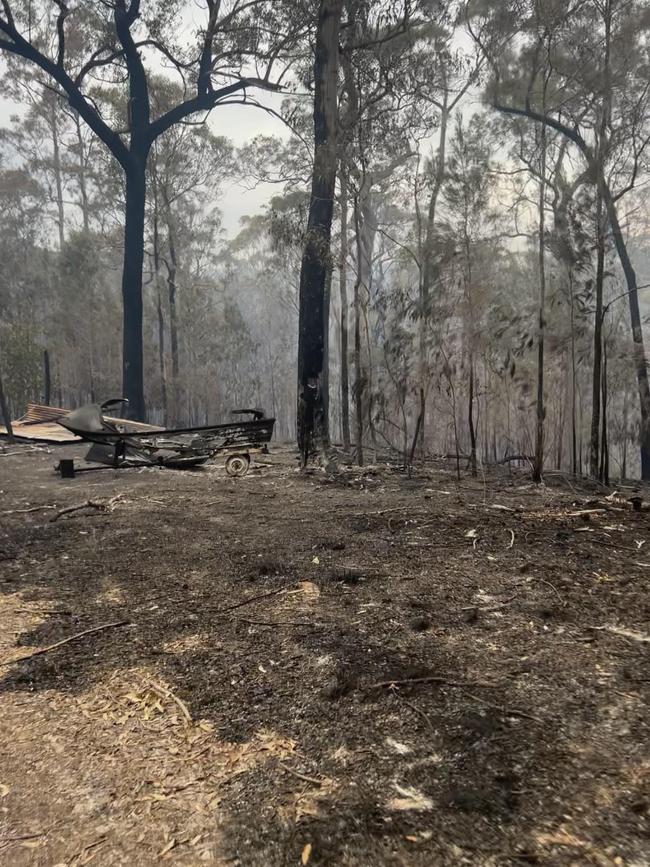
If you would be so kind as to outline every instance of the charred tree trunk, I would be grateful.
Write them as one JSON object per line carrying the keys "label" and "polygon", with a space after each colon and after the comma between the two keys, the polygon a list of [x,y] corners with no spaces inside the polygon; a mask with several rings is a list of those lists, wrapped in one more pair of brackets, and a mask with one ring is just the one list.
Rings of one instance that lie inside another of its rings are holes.
{"label": "charred tree trunk", "polygon": [[328,448],[327,400],[324,394],[326,384],[323,380],[326,345],[326,288],[337,165],[336,143],[338,123],[337,115],[338,99],[339,36],[342,11],[342,0],[321,0],[318,15],[314,68],[315,91],[314,100],[314,133],[315,153],[307,233],[301,266],[299,324],[297,423],[298,443],[304,467],[313,449]]}
{"label": "charred tree trunk", "polygon": [[345,451],[350,452],[351,439],[349,407],[349,305],[347,287],[348,231],[348,186],[345,168],[341,166],[340,172],[341,200],[341,230],[339,276],[339,282],[341,313],[340,349],[341,379],[341,422],[343,445]]}
{"label": "charred tree trunk", "polygon": [[330,341],[329,328],[331,305],[331,291],[334,267],[331,257],[328,258],[324,291],[324,350],[322,380],[323,412],[325,417],[328,421],[328,436],[329,434],[329,401],[330,379],[329,365],[330,357]]}
{"label": "charred tree trunk", "polygon": [[10,414],[4,390],[2,376],[2,372],[0,369],[0,411],[2,414],[3,422],[8,434],[8,440],[11,444],[14,440],[14,437]]}
{"label": "charred tree trunk", "polygon": [[641,455],[641,476],[644,481],[650,480],[650,389],[641,317],[638,298],[636,273],[630,258],[618,218],[617,210],[611,193],[605,184],[604,188],[606,209],[614,241],[626,280],[634,351],[634,359],[637,378],[641,419],[640,443]]}
{"label": "charred tree trunk", "polygon": [[539,207],[539,247],[538,251],[539,269],[539,311],[538,334],[538,363],[537,376],[536,439],[535,456],[533,468],[533,480],[537,483],[541,482],[544,462],[544,425],[545,415],[544,392],[544,359],[545,337],[545,309],[546,281],[544,248],[545,240],[545,201],[546,149],[546,126],[541,126],[541,161]]}
{"label": "charred tree trunk", "polygon": [[470,459],[471,473],[473,477],[477,477],[477,453],[476,434],[474,418],[474,400],[475,382],[474,359],[470,352],[469,367],[469,388],[468,411],[468,420],[470,439]]}
{"label": "charred tree trunk", "polygon": [[600,429],[602,361],[603,297],[604,279],[605,246],[602,199],[599,186],[599,196],[597,222],[597,264],[595,288],[596,298],[596,306],[594,328],[594,340],[592,380],[592,411],[590,437],[590,473],[593,478],[598,478],[599,473]]}
{"label": "charred tree trunk", "polygon": [[160,264],[160,245],[159,226],[158,195],[156,178],[154,173],[153,183],[154,201],[153,228],[153,245],[154,279],[156,290],[158,337],[158,346],[161,396],[163,415],[163,424],[166,428],[168,422],[168,408],[167,385],[165,350],[165,334],[164,311],[162,299]]}
{"label": "charred tree trunk", "polygon": [[355,378],[354,391],[355,413],[355,441],[357,462],[359,466],[363,466],[364,462],[363,443],[364,423],[363,416],[363,397],[366,383],[362,363],[361,328],[361,301],[360,297],[362,276],[360,264],[361,256],[361,241],[358,197],[355,197],[354,207],[357,249],[357,273],[354,286],[354,298],[353,302],[354,314],[354,364]]}
{"label": "charred tree trunk", "polygon": [[448,99],[449,94],[445,87],[443,108],[440,118],[439,143],[434,181],[428,208],[420,291],[421,316],[419,342],[420,385],[419,390],[419,434],[423,458],[424,454],[426,435],[428,381],[427,360],[427,336],[431,315],[431,291],[436,276],[436,264],[433,250],[436,221],[437,205],[445,176],[447,136],[449,116]]}
{"label": "charred tree trunk", "polygon": [[576,407],[577,401],[576,349],[575,330],[575,322],[573,280],[573,275],[570,271],[569,278],[570,308],[571,344],[571,438],[572,472],[575,476],[578,470],[577,461],[577,411]]}
{"label": "charred tree trunk", "polygon": [[170,347],[171,361],[171,421],[174,426],[181,422],[180,413],[179,379],[180,371],[177,297],[179,265],[176,224],[169,197],[168,192],[163,185],[162,194],[165,210],[165,219],[167,231],[167,242],[169,253],[169,262],[166,259],[169,314]]}
{"label": "charred tree trunk", "polygon": [[608,395],[607,382],[607,348],[606,341],[603,345],[602,380],[602,422],[601,445],[601,458],[599,478],[604,485],[609,485],[609,451],[607,431],[607,399]]}
{"label": "charred tree trunk", "polygon": [[43,357],[44,390],[44,402],[46,406],[50,406],[51,394],[51,370],[50,359],[48,350],[44,350]]}
{"label": "charred tree trunk", "polygon": [[145,420],[143,350],[143,306],[142,295],[146,190],[145,173],[146,156],[134,157],[126,172],[126,199],[124,241],[124,257],[122,281],[123,316],[123,396],[129,400],[128,418]]}

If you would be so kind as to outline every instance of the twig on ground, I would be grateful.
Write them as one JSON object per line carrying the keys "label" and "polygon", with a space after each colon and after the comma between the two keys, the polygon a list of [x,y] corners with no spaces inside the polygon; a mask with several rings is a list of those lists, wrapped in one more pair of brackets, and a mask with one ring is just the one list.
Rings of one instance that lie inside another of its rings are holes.
{"label": "twig on ground", "polygon": [[514,545],[515,539],[515,534],[513,530],[509,528],[509,532],[511,535],[511,539],[509,543],[506,547],[508,548],[506,549],[512,549]]}
{"label": "twig on ground", "polygon": [[48,505],[38,506],[30,508],[24,509],[19,509],[3,511],[1,514],[5,515],[20,514],[27,514],[45,510],[56,509],[56,504],[53,505]]}
{"label": "twig on ground", "polygon": [[506,716],[516,717],[530,720],[543,725],[543,720],[517,708],[513,708],[499,705],[468,692],[464,692],[468,697],[496,710]]}
{"label": "twig on ground", "polygon": [[430,719],[425,712],[412,703],[406,699],[395,690],[395,694],[399,699],[399,701],[407,706],[425,721],[430,730],[434,730],[434,727]]}
{"label": "twig on ground", "polygon": [[473,687],[474,688],[497,688],[502,684],[485,682],[463,682],[451,681],[445,678],[438,676],[425,676],[422,677],[406,679],[397,679],[382,681],[371,684],[366,687],[368,689],[395,688],[405,685],[414,685],[431,683],[435,683],[446,686],[457,688]]}
{"label": "twig on ground", "polygon": [[279,766],[287,772],[301,780],[320,787],[322,786],[324,781],[317,778],[311,777],[300,772],[296,771],[287,765],[282,762],[278,762]]}
{"label": "twig on ground", "polygon": [[45,654],[55,649],[93,633],[119,627],[130,625],[130,621],[122,620],[123,621],[112,622],[88,629],[74,635],[68,637],[58,642],[36,650],[23,656],[5,661],[0,665],[12,665],[16,663],[25,661],[37,656]]}
{"label": "twig on ground", "polygon": [[17,835],[4,835],[0,836],[0,844],[3,843],[23,841],[41,838],[41,837],[45,836],[45,831],[40,833],[27,834]]}
{"label": "twig on ground", "polygon": [[[594,514],[603,514],[607,513],[608,509],[604,508],[594,508],[590,509],[578,510],[571,512],[567,513],[567,517],[579,517],[588,516]],[[618,511],[623,511],[619,509]]]}
{"label": "twig on ground", "polygon": [[271,621],[255,620],[243,618],[236,618],[237,622],[252,625],[267,627],[280,627],[284,626],[303,627],[323,628],[328,624],[321,622],[315,622],[279,621]]}
{"label": "twig on ground", "polygon": [[64,508],[55,515],[50,518],[50,522],[55,522],[63,516],[87,508],[92,508],[100,511],[111,512],[115,504],[124,496],[121,494],[105,502],[89,500],[83,503]]}
{"label": "twig on ground", "polygon": [[151,681],[147,681],[147,686],[155,692],[159,696],[173,701],[179,708],[187,723],[191,725],[193,723],[193,719],[189,710],[183,701],[171,691],[166,688]]}
{"label": "twig on ground", "polygon": [[215,609],[215,614],[223,613],[238,609],[245,606],[262,599],[268,598],[281,593],[293,586],[296,582],[292,581],[292,582],[272,591],[250,597],[240,602],[233,605],[217,609]]}
{"label": "twig on ground", "polygon": [[566,602],[561,595],[557,589],[552,583],[547,580],[537,576],[527,576],[526,580],[517,583],[513,586],[523,586],[530,581],[537,581],[546,585],[553,591],[562,607],[566,607]]}

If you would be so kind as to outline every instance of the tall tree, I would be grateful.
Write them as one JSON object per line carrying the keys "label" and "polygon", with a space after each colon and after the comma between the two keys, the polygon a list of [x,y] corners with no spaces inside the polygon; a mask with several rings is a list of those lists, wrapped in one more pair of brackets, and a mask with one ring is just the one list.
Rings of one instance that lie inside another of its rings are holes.
{"label": "tall tree", "polygon": [[[123,393],[130,400],[129,411],[132,417],[145,417],[143,350],[143,308],[142,295],[147,161],[153,142],[174,125],[197,113],[207,112],[250,87],[273,89],[279,85],[271,79],[284,46],[295,44],[297,16],[289,17],[284,6],[263,0],[233,0],[229,4],[208,0],[195,43],[178,47],[186,3],[133,0],[116,0],[91,5],[70,0],[2,0],[0,50],[40,69],[48,76],[57,93],[67,101],[109,150],[123,172],[126,189],[122,286],[123,312]],[[150,74],[145,63],[146,52],[160,56],[171,65],[183,84],[182,99],[158,117],[152,111]],[[109,122],[101,108],[101,90],[96,79],[110,81],[112,72],[115,85],[125,81],[128,101],[128,129],[124,131]],[[68,43],[81,42],[92,47],[85,60],[68,51]],[[251,58],[263,67],[262,74],[245,74]]]}
{"label": "tall tree", "polygon": [[337,167],[339,39],[341,27],[343,0],[320,0],[317,23],[314,68],[314,162],[307,230],[301,266],[299,308],[298,385],[297,418],[298,442],[304,466],[314,447],[327,447],[329,437],[324,377],[326,334],[329,324],[326,317],[326,289],[330,255],[330,245]]}
{"label": "tall tree", "polygon": [[[543,4],[535,0],[488,3],[475,12],[473,3],[468,3],[468,21],[474,17],[472,33],[494,72],[487,92],[492,106],[502,113],[538,122],[560,133],[582,157],[598,189],[626,283],[640,411],[641,478],[650,480],[650,389],[636,275],[619,215],[620,202],[635,186],[650,138],[650,94],[646,81],[646,47],[650,21],[642,3],[637,0],[593,0],[572,4]],[[593,60],[601,58],[596,68]]]}

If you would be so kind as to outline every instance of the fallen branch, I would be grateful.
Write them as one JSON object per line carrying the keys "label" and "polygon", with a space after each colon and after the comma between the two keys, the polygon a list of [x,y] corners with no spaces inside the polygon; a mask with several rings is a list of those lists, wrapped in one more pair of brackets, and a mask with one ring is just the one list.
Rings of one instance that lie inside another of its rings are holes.
{"label": "fallen branch", "polygon": [[578,510],[567,513],[567,517],[578,517],[589,516],[593,514],[606,514],[609,510],[605,508],[594,508],[590,509]]}
{"label": "fallen branch", "polygon": [[0,843],[4,843],[31,840],[41,838],[45,836],[45,832],[41,832],[41,833],[13,835],[0,836]]}
{"label": "fallen branch", "polygon": [[296,582],[292,582],[272,591],[250,597],[236,604],[215,610],[215,614],[223,613],[238,609],[245,606],[262,599],[268,598],[281,593],[292,587]]}
{"label": "fallen branch", "polygon": [[251,625],[267,627],[280,627],[284,626],[295,627],[323,628],[328,624],[319,622],[277,621],[272,621],[254,620],[243,618],[237,618],[237,622]]}
{"label": "fallen branch", "polygon": [[515,539],[515,534],[514,532],[511,528],[509,531],[511,535],[511,539],[509,543],[506,547],[508,548],[506,549],[512,549],[514,545]]}
{"label": "fallen branch", "polygon": [[87,635],[114,628],[130,625],[130,621],[124,620],[105,624],[85,630],[46,647],[40,648],[26,655],[1,663],[3,665],[10,665],[19,662],[25,661],[37,656],[45,654],[57,648],[79,639]]}
{"label": "fallen branch", "polygon": [[512,708],[498,705],[482,698],[466,692],[466,695],[470,698],[496,710],[506,716],[521,718],[530,720],[540,724],[545,722],[541,719],[517,708]]}
{"label": "fallen branch", "polygon": [[430,719],[425,712],[396,692],[395,695],[398,696],[400,702],[408,707],[425,721],[428,726],[432,731],[436,729]]}
{"label": "fallen branch", "polygon": [[64,515],[69,514],[88,508],[92,508],[100,511],[111,512],[114,506],[123,496],[120,494],[105,502],[89,500],[83,503],[64,508],[55,515],[50,518],[50,522],[55,522]]}
{"label": "fallen branch", "polygon": [[278,762],[279,766],[287,772],[301,780],[320,787],[322,786],[324,781],[304,774],[300,772],[296,771],[287,765],[282,762]]}
{"label": "fallen branch", "polygon": [[536,581],[544,584],[550,588],[553,591],[562,607],[566,607],[566,602],[561,595],[557,589],[552,583],[547,580],[540,577],[534,576],[527,576],[526,580],[519,582],[514,586],[520,587],[532,581]]}
{"label": "fallen branch", "polygon": [[477,682],[463,682],[451,681],[439,676],[424,676],[424,677],[396,680],[388,680],[374,683],[369,685],[366,689],[394,688],[405,685],[412,685],[434,683],[451,687],[458,688],[472,687],[473,688],[496,688],[502,685],[497,683]]}
{"label": "fallen branch", "polygon": [[6,510],[1,513],[0,514],[6,515],[17,514],[27,514],[45,510],[56,509],[56,504],[52,505],[46,505],[33,507],[25,509]]}
{"label": "fallen branch", "polygon": [[148,681],[146,685],[160,697],[173,701],[178,707],[189,725],[193,724],[193,719],[188,708],[182,700],[172,692],[164,687],[154,683],[155,682]]}

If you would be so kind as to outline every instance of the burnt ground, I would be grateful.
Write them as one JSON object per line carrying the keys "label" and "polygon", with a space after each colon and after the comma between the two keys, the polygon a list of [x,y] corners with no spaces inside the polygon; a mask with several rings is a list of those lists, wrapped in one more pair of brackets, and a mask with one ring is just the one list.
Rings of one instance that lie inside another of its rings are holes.
{"label": "burnt ground", "polygon": [[[0,863],[8,865],[265,865],[565,865],[649,865],[650,859],[649,619],[650,512],[633,512],[625,498],[555,477],[535,489],[523,474],[503,470],[457,483],[451,468],[435,464],[410,479],[388,467],[301,475],[290,450],[279,450],[245,480],[229,480],[220,467],[191,472],[152,470],[92,473],[62,482],[51,469],[63,452],[48,454],[12,449],[20,454],[0,455]],[[17,658],[93,628],[122,621],[25,660]],[[105,510],[85,509],[55,518],[59,509],[89,500],[110,505]]]}

